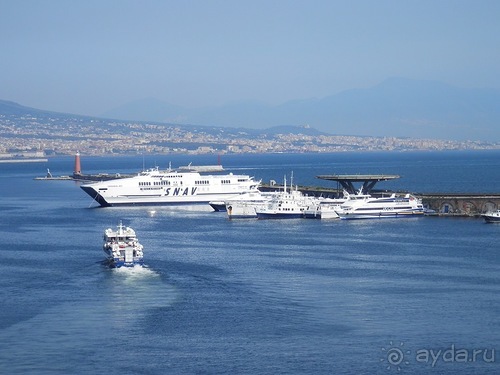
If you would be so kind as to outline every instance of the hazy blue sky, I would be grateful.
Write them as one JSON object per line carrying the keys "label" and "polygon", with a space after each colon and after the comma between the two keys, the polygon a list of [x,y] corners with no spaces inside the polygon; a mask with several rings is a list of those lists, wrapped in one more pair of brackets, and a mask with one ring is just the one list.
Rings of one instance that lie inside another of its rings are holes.
{"label": "hazy blue sky", "polygon": [[443,81],[457,86],[500,88],[500,1],[420,0],[323,1],[317,0],[292,1],[252,0],[241,1],[97,0],[0,0],[0,98],[39,108],[74,113],[96,115],[130,101],[152,97],[174,104],[190,107],[209,106],[250,99],[276,105],[291,99],[322,97],[348,89],[370,87],[392,76]]}

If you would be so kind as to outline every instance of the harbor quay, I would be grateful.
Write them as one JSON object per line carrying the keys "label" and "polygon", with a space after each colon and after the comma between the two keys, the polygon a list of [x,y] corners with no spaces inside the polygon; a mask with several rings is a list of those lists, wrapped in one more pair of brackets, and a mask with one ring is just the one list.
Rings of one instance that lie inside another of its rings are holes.
{"label": "harbor quay", "polygon": [[[422,203],[426,209],[435,211],[435,215],[449,217],[454,216],[471,217],[475,217],[490,211],[495,211],[500,208],[500,194],[481,193],[411,193],[422,200]],[[304,186],[299,186],[296,188],[303,193],[311,196],[327,198],[335,198],[342,197],[343,189],[318,187]],[[262,191],[274,191],[279,189],[283,189],[283,185],[276,185],[264,184],[258,189]],[[383,190],[371,190],[370,194],[375,196],[390,195],[393,191]],[[410,193],[399,191],[395,193]]]}
{"label": "harbor quay", "polygon": [[[465,216],[470,217],[479,216],[489,211],[495,211],[500,209],[500,193],[496,194],[484,193],[471,194],[451,193],[411,193],[421,200],[426,209],[433,210],[437,216]],[[327,198],[335,198],[342,197],[344,189],[340,188],[332,188],[308,186],[302,186],[298,185],[296,189],[306,195]],[[93,175],[77,175],[53,177],[37,177],[36,180],[65,180],[100,181],[118,178],[116,175],[109,174]],[[270,192],[284,189],[283,185],[263,183],[258,189],[263,192]],[[384,190],[371,190],[370,194],[376,197],[393,193],[392,191]],[[122,175],[121,179],[130,175]],[[410,193],[399,191],[396,193]]]}
{"label": "harbor quay", "polygon": [[452,193],[448,194],[442,193],[429,193],[425,194],[417,194],[416,196],[421,199],[425,207],[434,210],[438,215],[449,216],[478,216],[487,212],[500,209],[500,194],[468,194]]}
{"label": "harbor quay", "polygon": [[[357,175],[319,175],[315,177],[322,180],[337,182],[337,188],[306,186],[296,186],[296,189],[306,195],[327,198],[341,198],[345,192],[352,194],[369,194],[375,197],[387,196],[393,193],[403,194],[410,193],[421,200],[424,207],[430,212],[439,216],[455,216],[474,217],[482,214],[500,209],[500,193],[418,193],[403,191],[376,190],[375,185],[379,182],[401,178],[399,175]],[[80,153],[76,152],[73,175],[68,176],[52,176],[49,170],[46,176],[34,178],[38,180],[78,180],[90,182],[95,182],[129,177],[133,176],[108,173],[103,173],[96,175],[82,173],[80,157]],[[284,189],[284,185],[273,183],[262,183],[258,189],[263,192],[270,192]]]}

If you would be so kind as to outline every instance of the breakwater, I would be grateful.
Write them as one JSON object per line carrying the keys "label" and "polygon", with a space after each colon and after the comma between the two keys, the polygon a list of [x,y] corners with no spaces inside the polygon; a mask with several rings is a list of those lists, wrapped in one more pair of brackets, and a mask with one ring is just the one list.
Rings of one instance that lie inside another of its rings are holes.
{"label": "breakwater", "polygon": [[[439,216],[467,216],[471,217],[478,216],[489,211],[494,211],[500,208],[500,194],[478,193],[411,193],[421,200],[425,208],[432,210]],[[342,189],[304,186],[297,186],[297,190],[305,194],[312,196],[330,198],[342,197]],[[260,189],[263,191],[274,191],[283,189],[283,185],[275,185],[263,184]],[[375,196],[387,195],[393,192],[385,190],[372,190],[371,194]],[[406,192],[396,192],[399,193],[408,193]]]}
{"label": "breakwater", "polygon": [[490,211],[494,211],[500,208],[500,194],[484,194],[480,193],[476,194],[444,193],[427,193],[425,194],[416,194],[416,196],[420,198],[425,207],[434,210],[438,215],[449,216],[477,216]]}

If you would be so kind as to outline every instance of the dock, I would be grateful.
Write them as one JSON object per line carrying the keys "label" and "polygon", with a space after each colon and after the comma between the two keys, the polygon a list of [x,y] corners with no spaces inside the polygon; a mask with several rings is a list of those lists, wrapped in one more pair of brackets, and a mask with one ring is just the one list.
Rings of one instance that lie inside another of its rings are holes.
{"label": "dock", "polygon": [[500,194],[478,193],[425,193],[421,194],[414,194],[421,199],[424,206],[435,211],[437,215],[444,216],[478,216],[489,211],[495,211],[500,208]]}
{"label": "dock", "polygon": [[[395,179],[401,177],[396,175],[321,175],[315,177],[319,179],[337,182],[337,188],[331,188],[304,186],[297,186],[297,189],[304,194],[311,196],[327,198],[339,198],[343,196],[343,192],[346,191],[350,194],[356,194],[360,192],[363,194],[370,194],[374,196],[387,196],[393,193],[403,194],[410,193],[422,200],[424,207],[438,216],[451,217],[477,217],[489,211],[495,211],[500,208],[500,193],[457,193],[453,192],[433,193],[418,193],[407,191],[399,191],[395,192],[387,190],[378,190],[374,189],[377,182]],[[283,189],[283,185],[269,184],[263,184],[259,189],[262,191],[274,191]],[[361,185],[357,188],[355,184]]]}
{"label": "dock", "polygon": [[35,177],[34,180],[52,181],[57,180],[70,180],[86,182],[97,182],[131,177],[136,175],[134,174],[107,173],[91,174],[86,174],[82,173],[80,156],[80,152],[76,152],[75,159],[74,170],[72,175],[54,176],[47,167],[47,174],[42,177]]}
{"label": "dock", "polygon": [[[439,216],[450,217],[456,216],[469,217],[476,217],[487,212],[500,209],[500,193],[456,193],[452,192],[436,193],[419,193],[403,191],[376,190],[375,185],[379,182],[400,178],[400,175],[366,175],[355,174],[351,175],[319,175],[315,177],[322,180],[337,182],[337,186],[332,188],[313,186],[297,186],[297,190],[306,195],[327,198],[341,198],[345,190],[350,194],[369,194],[375,196],[387,196],[393,193],[403,194],[410,193],[422,200],[424,207]],[[48,169],[45,177],[36,177],[35,180],[71,180],[89,182],[94,182],[131,177],[135,175],[114,173],[83,174],[81,170],[80,153],[75,154],[75,167],[72,175],[66,176],[53,176]],[[258,189],[264,192],[283,190],[283,185],[272,183],[268,184],[264,183]],[[213,171],[219,171],[221,166],[211,167]],[[188,166],[186,170],[194,167]]]}

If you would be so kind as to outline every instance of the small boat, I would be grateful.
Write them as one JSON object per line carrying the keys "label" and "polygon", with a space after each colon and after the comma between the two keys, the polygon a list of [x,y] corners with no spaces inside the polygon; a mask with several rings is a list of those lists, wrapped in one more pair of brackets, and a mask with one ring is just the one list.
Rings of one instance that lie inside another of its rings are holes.
{"label": "small boat", "polygon": [[500,223],[500,209],[496,211],[490,211],[483,214],[482,215],[487,223]]}
{"label": "small boat", "polygon": [[367,194],[348,194],[345,202],[338,207],[337,213],[341,219],[359,219],[382,218],[397,218],[415,216],[424,214],[424,209],[421,200],[410,194],[406,194],[403,196],[397,196],[393,194],[389,197],[381,197],[377,198]]}
{"label": "small boat", "polygon": [[106,263],[113,268],[118,268],[123,266],[128,267],[132,267],[135,265],[143,265],[143,247],[138,240],[135,232],[132,228],[123,226],[121,221],[116,230],[109,228],[104,231],[104,240],[103,249],[107,256]]}

